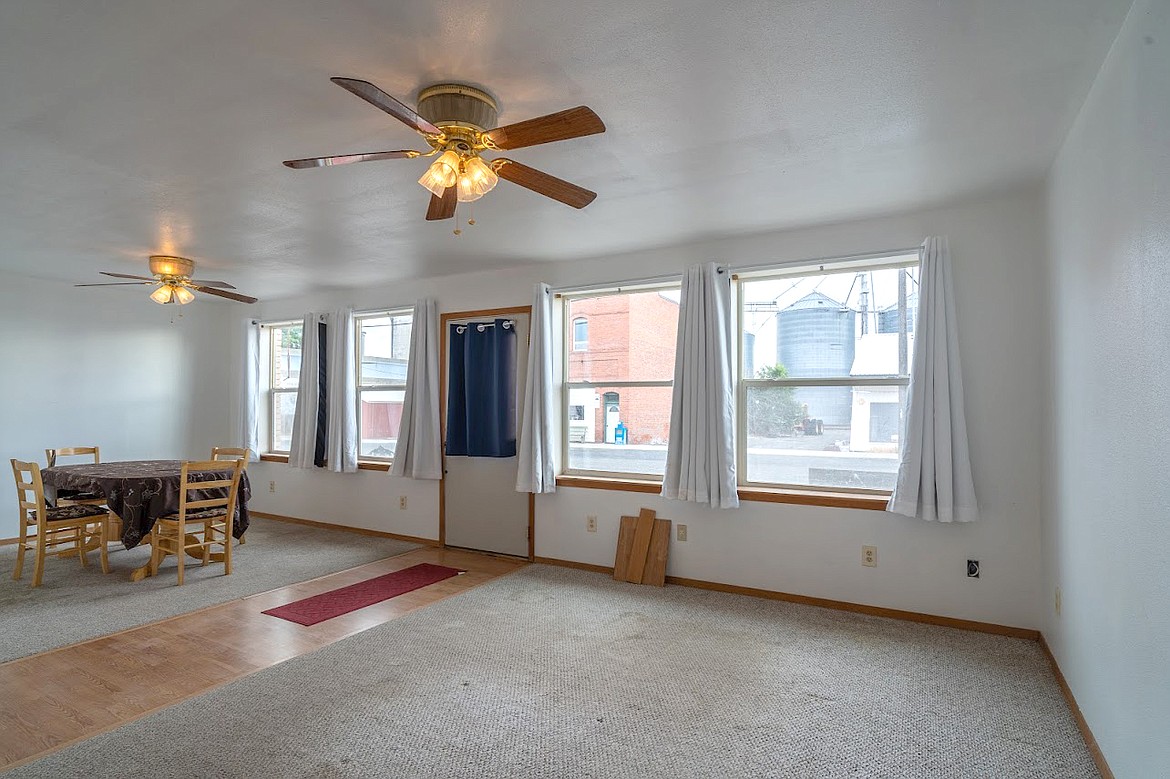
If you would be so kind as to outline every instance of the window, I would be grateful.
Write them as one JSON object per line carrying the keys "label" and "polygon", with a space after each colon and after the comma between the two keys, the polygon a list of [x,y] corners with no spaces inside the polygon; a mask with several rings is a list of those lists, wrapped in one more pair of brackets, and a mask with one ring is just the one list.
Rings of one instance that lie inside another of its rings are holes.
{"label": "window", "polygon": [[358,367],[357,389],[359,440],[359,458],[365,460],[390,460],[394,454],[402,416],[410,342],[412,316],[410,312],[390,312],[359,315],[355,317],[355,331],[357,335]]}
{"label": "window", "polygon": [[742,485],[889,492],[895,484],[901,451],[901,433],[915,332],[918,289],[918,256],[912,255],[742,277],[737,281],[741,332],[738,404],[738,474]]}
{"label": "window", "polygon": [[678,284],[656,289],[563,295],[565,332],[562,412],[563,470],[571,474],[644,478],[663,475],[670,419],[679,301]]}
{"label": "window", "polygon": [[582,318],[577,318],[573,320],[573,351],[586,351],[588,348],[588,323],[586,319]]}
{"label": "window", "polygon": [[262,325],[261,349],[266,353],[269,367],[267,386],[267,422],[268,432],[267,451],[275,453],[289,453],[300,372],[302,331],[302,323],[281,323]]}

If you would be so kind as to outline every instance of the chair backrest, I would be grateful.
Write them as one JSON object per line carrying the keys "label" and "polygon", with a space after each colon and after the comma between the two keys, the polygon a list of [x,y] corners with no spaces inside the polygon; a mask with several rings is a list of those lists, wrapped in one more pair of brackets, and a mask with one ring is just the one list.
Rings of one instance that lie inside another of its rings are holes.
{"label": "chair backrest", "polygon": [[35,513],[38,527],[44,527],[46,520],[46,516],[43,484],[39,465],[34,462],[24,462],[14,459],[10,459],[16,484],[16,490],[19,507],[20,529],[21,539],[25,537],[25,530],[30,514]]}
{"label": "chair backrest", "polygon": [[[180,521],[185,521],[187,513],[214,508],[223,508],[229,518],[234,517],[238,488],[245,460],[237,460],[230,462],[210,460],[212,461],[184,462],[181,469],[180,500],[179,513]],[[198,493],[204,491],[214,491],[213,497],[201,497]]]}
{"label": "chair backrest", "polygon": [[223,461],[242,460],[246,464],[250,457],[251,452],[249,448],[219,447],[213,447],[211,461]]}
{"label": "chair backrest", "polygon": [[100,463],[100,451],[98,446],[85,446],[83,447],[64,447],[45,450],[47,463],[48,467],[54,467],[57,463],[58,457],[87,456],[92,456],[92,462],[96,464]]}

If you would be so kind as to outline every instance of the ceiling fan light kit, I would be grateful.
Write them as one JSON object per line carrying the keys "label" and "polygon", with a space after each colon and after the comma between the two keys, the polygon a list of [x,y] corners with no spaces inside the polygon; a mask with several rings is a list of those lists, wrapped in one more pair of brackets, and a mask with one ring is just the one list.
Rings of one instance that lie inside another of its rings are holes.
{"label": "ceiling fan light kit", "polygon": [[492,190],[502,178],[580,210],[597,198],[595,193],[506,158],[484,161],[482,153],[516,149],[605,132],[605,125],[590,108],[583,106],[497,128],[498,106],[494,98],[482,89],[458,83],[440,83],[421,90],[415,111],[369,82],[336,76],[330,80],[416,130],[431,148],[428,152],[405,150],[288,160],[283,165],[297,170],[369,161],[439,155],[417,181],[432,194],[425,218],[430,221],[453,218],[457,204],[473,202]]}
{"label": "ceiling fan light kit", "polygon": [[81,287],[100,286],[149,285],[157,288],[149,295],[153,301],[163,305],[170,304],[186,305],[195,299],[195,291],[243,303],[256,303],[256,298],[228,291],[236,288],[226,282],[207,280],[191,280],[195,262],[187,258],[168,255],[151,255],[147,260],[152,277],[112,272],[100,272],[104,275],[129,281],[74,285]]}

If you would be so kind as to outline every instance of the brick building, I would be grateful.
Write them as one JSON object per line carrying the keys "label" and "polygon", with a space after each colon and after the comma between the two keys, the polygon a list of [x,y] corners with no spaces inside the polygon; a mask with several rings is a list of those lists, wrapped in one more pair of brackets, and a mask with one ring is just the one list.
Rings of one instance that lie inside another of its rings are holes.
{"label": "brick building", "polygon": [[629,444],[666,444],[669,426],[671,403],[671,387],[623,387],[624,382],[673,380],[679,306],[676,293],[644,292],[572,300],[568,324],[570,341],[568,381],[615,382],[613,387],[574,388],[570,390],[570,437],[573,442],[614,442],[618,423],[624,424]]}

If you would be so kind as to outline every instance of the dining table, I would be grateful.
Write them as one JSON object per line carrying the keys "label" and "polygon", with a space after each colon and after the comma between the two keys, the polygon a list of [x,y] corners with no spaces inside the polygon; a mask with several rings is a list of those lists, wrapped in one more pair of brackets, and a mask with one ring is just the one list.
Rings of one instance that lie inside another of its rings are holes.
{"label": "dining table", "polygon": [[[109,510],[121,520],[122,529],[121,540],[128,550],[151,538],[151,531],[158,518],[179,512],[182,460],[135,460],[53,466],[41,470],[42,481],[46,489],[46,499],[51,501],[78,493],[96,494],[104,498]],[[249,525],[247,505],[251,492],[246,470],[241,472],[233,524],[233,536],[239,540],[247,530]],[[213,480],[220,477],[215,472],[189,474],[190,481]],[[149,575],[149,564],[133,572],[132,579],[137,580]],[[194,494],[195,500],[214,497],[215,489]],[[225,462],[225,472],[230,471],[231,465]]]}

